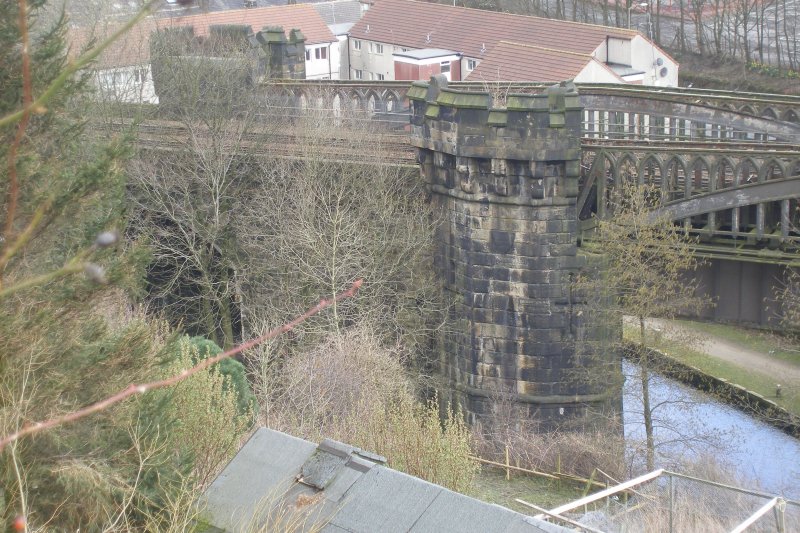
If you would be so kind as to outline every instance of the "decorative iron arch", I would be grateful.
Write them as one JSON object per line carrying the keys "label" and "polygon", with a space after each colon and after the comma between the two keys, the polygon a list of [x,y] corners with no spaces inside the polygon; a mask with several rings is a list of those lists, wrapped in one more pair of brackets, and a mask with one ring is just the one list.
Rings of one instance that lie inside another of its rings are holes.
{"label": "decorative iron arch", "polygon": [[770,172],[771,169],[776,168],[780,171],[781,178],[787,177],[787,163],[771,156],[771,158],[764,160],[758,171],[758,181],[765,181],[770,178],[766,174],[774,174],[774,172]]}
{"label": "decorative iron arch", "polygon": [[616,171],[614,175],[614,183],[622,185],[623,179],[622,172],[626,162],[629,164],[629,168],[631,168],[635,174],[637,184],[639,180],[639,168],[637,164],[637,156],[631,152],[624,152],[617,157],[616,167]]}
{"label": "decorative iron arch", "polygon": [[800,158],[796,158],[788,163],[787,166],[788,171],[787,176],[800,176]]}
{"label": "decorative iron arch", "polygon": [[[714,171],[715,180],[717,180],[715,189],[721,189],[731,187],[733,187],[735,182],[737,164],[728,156],[721,156],[717,159]],[[729,168],[731,172],[730,182],[728,182],[726,168]]]}
{"label": "decorative iron arch", "polygon": [[352,89],[348,94],[348,99],[351,104],[351,108],[355,110],[364,110],[366,109],[365,105],[366,101],[360,91],[356,89]]}
{"label": "decorative iron arch", "polygon": [[787,109],[782,116],[781,120],[792,123],[796,124],[800,124],[800,115],[793,109]]}
{"label": "decorative iron arch", "polygon": [[746,104],[739,109],[739,112],[743,114],[756,115],[756,113],[753,107],[748,104]]}
{"label": "decorative iron arch", "polygon": [[[685,159],[678,155],[672,155],[665,161],[664,168],[665,172],[662,177],[661,190],[665,201],[669,201],[680,197],[682,189],[685,190],[685,182],[688,177],[688,170]],[[684,182],[681,184],[681,172],[682,170],[682,178]]]}
{"label": "decorative iron arch", "polygon": [[[747,156],[741,159],[734,169],[734,186],[753,182],[757,180],[760,167],[759,163],[754,158]],[[752,170],[746,178],[742,174],[746,166],[751,166]]]}
{"label": "decorative iron arch", "polygon": [[766,107],[761,111],[760,116],[763,118],[767,118],[773,120],[778,120],[778,113],[771,107]]}
{"label": "decorative iron arch", "polygon": [[[692,173],[691,179],[693,180],[691,190],[693,195],[698,193],[694,191],[707,192],[711,187],[710,183],[713,178],[714,162],[708,155],[702,154],[696,156],[690,160],[688,167]],[[702,169],[698,180],[697,170],[699,165],[700,169],[705,168],[705,180],[702,173]],[[687,182],[690,182],[690,176],[686,175]]]}
{"label": "decorative iron arch", "polygon": [[401,99],[399,95],[395,91],[391,90],[387,90],[385,93],[385,111],[390,112],[397,112],[401,107]]}
{"label": "decorative iron arch", "polygon": [[[659,186],[664,174],[664,163],[661,157],[656,154],[649,153],[645,155],[640,161],[638,170],[640,179],[640,185],[644,185],[647,177],[647,169],[653,167],[658,173]],[[651,179],[648,185],[655,185],[655,179]]]}
{"label": "decorative iron arch", "polygon": [[385,110],[385,103],[383,99],[378,93],[378,92],[371,88],[366,90],[364,97],[364,101],[366,105],[366,110],[370,112],[381,112]]}

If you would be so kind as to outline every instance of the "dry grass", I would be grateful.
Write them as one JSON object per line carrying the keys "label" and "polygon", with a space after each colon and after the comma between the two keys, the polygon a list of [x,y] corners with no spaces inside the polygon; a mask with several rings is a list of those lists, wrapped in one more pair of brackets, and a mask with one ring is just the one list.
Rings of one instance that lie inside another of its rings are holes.
{"label": "dry grass", "polygon": [[507,446],[511,464],[543,472],[558,472],[577,476],[588,477],[598,468],[615,479],[623,479],[627,472],[625,465],[625,444],[620,425],[617,421],[609,421],[603,426],[596,428],[576,428],[576,430],[542,431],[533,421],[527,420],[518,413],[518,408],[509,399],[498,396],[494,404],[491,420],[486,420],[475,429],[477,451],[482,457],[503,462]]}

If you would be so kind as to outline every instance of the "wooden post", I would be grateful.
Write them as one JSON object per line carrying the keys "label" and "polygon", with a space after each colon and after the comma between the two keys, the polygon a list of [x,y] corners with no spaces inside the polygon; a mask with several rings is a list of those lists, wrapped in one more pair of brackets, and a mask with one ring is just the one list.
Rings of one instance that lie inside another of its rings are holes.
{"label": "wooden post", "polygon": [[509,449],[507,444],[505,447],[505,455],[506,473],[506,477],[507,481],[510,481],[510,470]]}

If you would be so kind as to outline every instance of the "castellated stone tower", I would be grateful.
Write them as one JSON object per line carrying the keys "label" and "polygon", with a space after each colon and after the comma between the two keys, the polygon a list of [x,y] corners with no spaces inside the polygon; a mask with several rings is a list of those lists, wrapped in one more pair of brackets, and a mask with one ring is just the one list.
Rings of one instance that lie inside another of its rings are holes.
{"label": "castellated stone tower", "polygon": [[554,86],[541,95],[508,95],[505,108],[493,108],[491,94],[450,90],[444,77],[435,77],[428,83],[416,82],[408,92],[412,113],[412,143],[418,148],[421,170],[431,189],[432,201],[445,220],[437,229],[436,268],[455,301],[451,316],[454,326],[443,338],[443,372],[472,421],[490,412],[492,398],[498,393],[509,393],[527,414],[551,429],[585,413],[588,406],[608,401],[603,384],[583,379],[575,371],[575,338],[585,334],[580,310],[571,293],[571,277],[582,267],[583,259],[577,253],[578,222],[576,208],[581,151],[580,142],[582,109],[574,86]]}

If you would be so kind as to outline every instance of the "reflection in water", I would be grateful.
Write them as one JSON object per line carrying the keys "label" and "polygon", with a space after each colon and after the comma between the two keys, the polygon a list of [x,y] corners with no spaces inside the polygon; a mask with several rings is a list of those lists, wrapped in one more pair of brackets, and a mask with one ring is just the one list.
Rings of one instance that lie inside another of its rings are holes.
{"label": "reflection in water", "polygon": [[[709,395],[690,388],[673,380],[654,374],[650,383],[651,403],[654,408],[654,430],[657,449],[656,467],[669,468],[683,460],[706,454],[712,455],[725,465],[731,466],[742,478],[751,480],[766,492],[781,494],[793,499],[800,499],[800,441],[734,408],[727,406]],[[625,360],[622,367],[626,377],[623,402],[625,435],[631,449],[635,450],[644,439],[644,428],[638,366]],[[644,453],[633,455],[643,460]]]}

